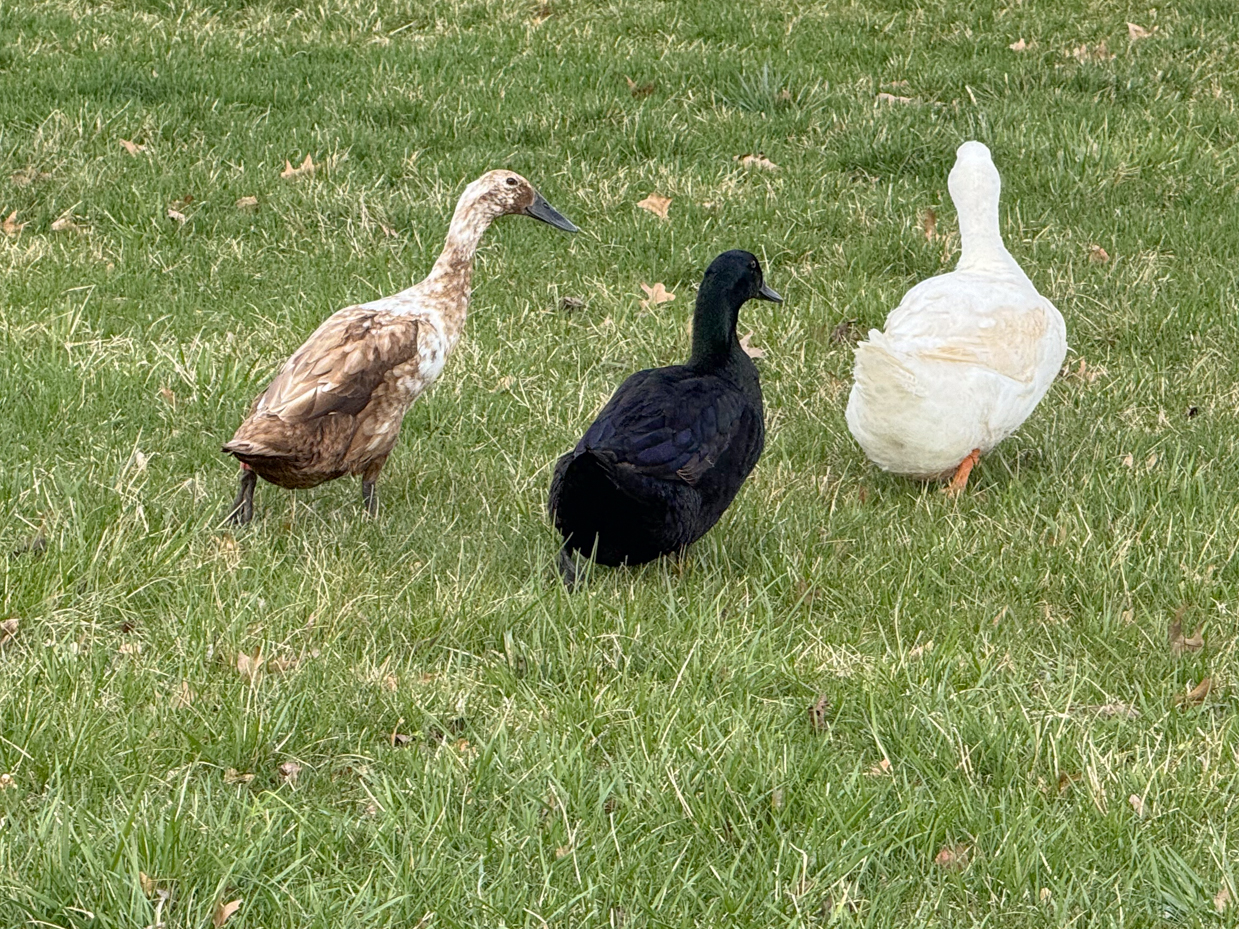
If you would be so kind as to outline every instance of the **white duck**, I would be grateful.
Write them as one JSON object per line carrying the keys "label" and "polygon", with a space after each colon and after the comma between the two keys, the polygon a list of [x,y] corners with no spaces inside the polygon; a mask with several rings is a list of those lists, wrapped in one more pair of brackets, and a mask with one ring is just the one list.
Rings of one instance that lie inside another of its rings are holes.
{"label": "white duck", "polygon": [[1000,178],[987,147],[973,140],[960,145],[947,185],[958,214],[962,253],[955,271],[925,280],[912,288],[886,320],[885,331],[874,330],[856,347],[854,381],[846,411],[847,426],[868,457],[885,471],[925,480],[953,477],[945,490],[952,495],[962,490],[977,460],[1020,426],[1044,396],[1062,366],[1067,349],[1064,319],[1052,303],[1039,293],[1004,246],[999,227]]}

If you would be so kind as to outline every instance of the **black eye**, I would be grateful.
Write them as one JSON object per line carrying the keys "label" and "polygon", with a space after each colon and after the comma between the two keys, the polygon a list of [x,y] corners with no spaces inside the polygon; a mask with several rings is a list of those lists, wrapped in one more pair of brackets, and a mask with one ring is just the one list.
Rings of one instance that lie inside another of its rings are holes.
{"label": "black eye", "polygon": [[509,177],[505,180],[508,186],[516,186],[518,182],[515,177]]}
{"label": "black eye", "polygon": [[757,262],[755,261],[751,261],[750,264],[750,269],[754,271],[757,267]]}

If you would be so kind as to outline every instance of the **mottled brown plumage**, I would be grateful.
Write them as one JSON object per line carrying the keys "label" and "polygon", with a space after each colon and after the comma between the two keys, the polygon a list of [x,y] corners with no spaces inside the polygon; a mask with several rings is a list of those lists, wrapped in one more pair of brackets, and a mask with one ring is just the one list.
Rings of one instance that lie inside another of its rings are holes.
{"label": "mottled brown plumage", "polygon": [[348,474],[363,475],[363,499],[371,514],[378,508],[373,484],[396,442],[404,415],[416,398],[437,379],[452,348],[460,338],[468,308],[473,257],[483,233],[495,218],[518,212],[573,232],[576,228],[551,207],[523,177],[507,171],[491,171],[469,185],[459,200],[443,250],[427,279],[393,296],[340,310],[327,319],[286,362],[223,450],[242,462],[241,486],[229,518],[241,524],[252,518],[252,498],[256,475],[285,488],[308,488]]}

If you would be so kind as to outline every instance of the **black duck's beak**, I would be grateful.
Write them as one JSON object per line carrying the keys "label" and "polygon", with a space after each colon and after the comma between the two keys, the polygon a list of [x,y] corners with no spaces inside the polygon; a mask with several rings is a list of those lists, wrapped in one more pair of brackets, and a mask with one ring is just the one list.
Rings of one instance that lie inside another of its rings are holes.
{"label": "black duck's beak", "polygon": [[757,295],[757,298],[777,303],[783,303],[783,298],[767,284],[764,281]]}
{"label": "black duck's beak", "polygon": [[540,194],[535,192],[534,202],[523,211],[524,215],[534,218],[567,232],[576,232],[580,231],[574,224],[552,207]]}

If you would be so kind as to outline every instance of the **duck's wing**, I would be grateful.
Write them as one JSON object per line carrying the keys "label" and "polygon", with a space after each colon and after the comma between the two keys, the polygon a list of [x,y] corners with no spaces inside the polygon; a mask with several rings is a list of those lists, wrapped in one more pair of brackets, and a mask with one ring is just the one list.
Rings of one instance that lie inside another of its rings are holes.
{"label": "duck's wing", "polygon": [[594,453],[613,473],[634,473],[652,478],[695,485],[713,468],[734,440],[752,433],[755,420],[762,415],[738,389],[717,377],[698,375],[680,367],[639,372],[622,385],[583,437],[577,449]]}
{"label": "duck's wing", "polygon": [[289,359],[258,401],[255,412],[273,415],[288,423],[303,423],[332,413],[356,415],[368,405],[375,390],[392,370],[414,358],[418,349],[418,321],[407,316],[356,306],[339,311],[327,319]]}

